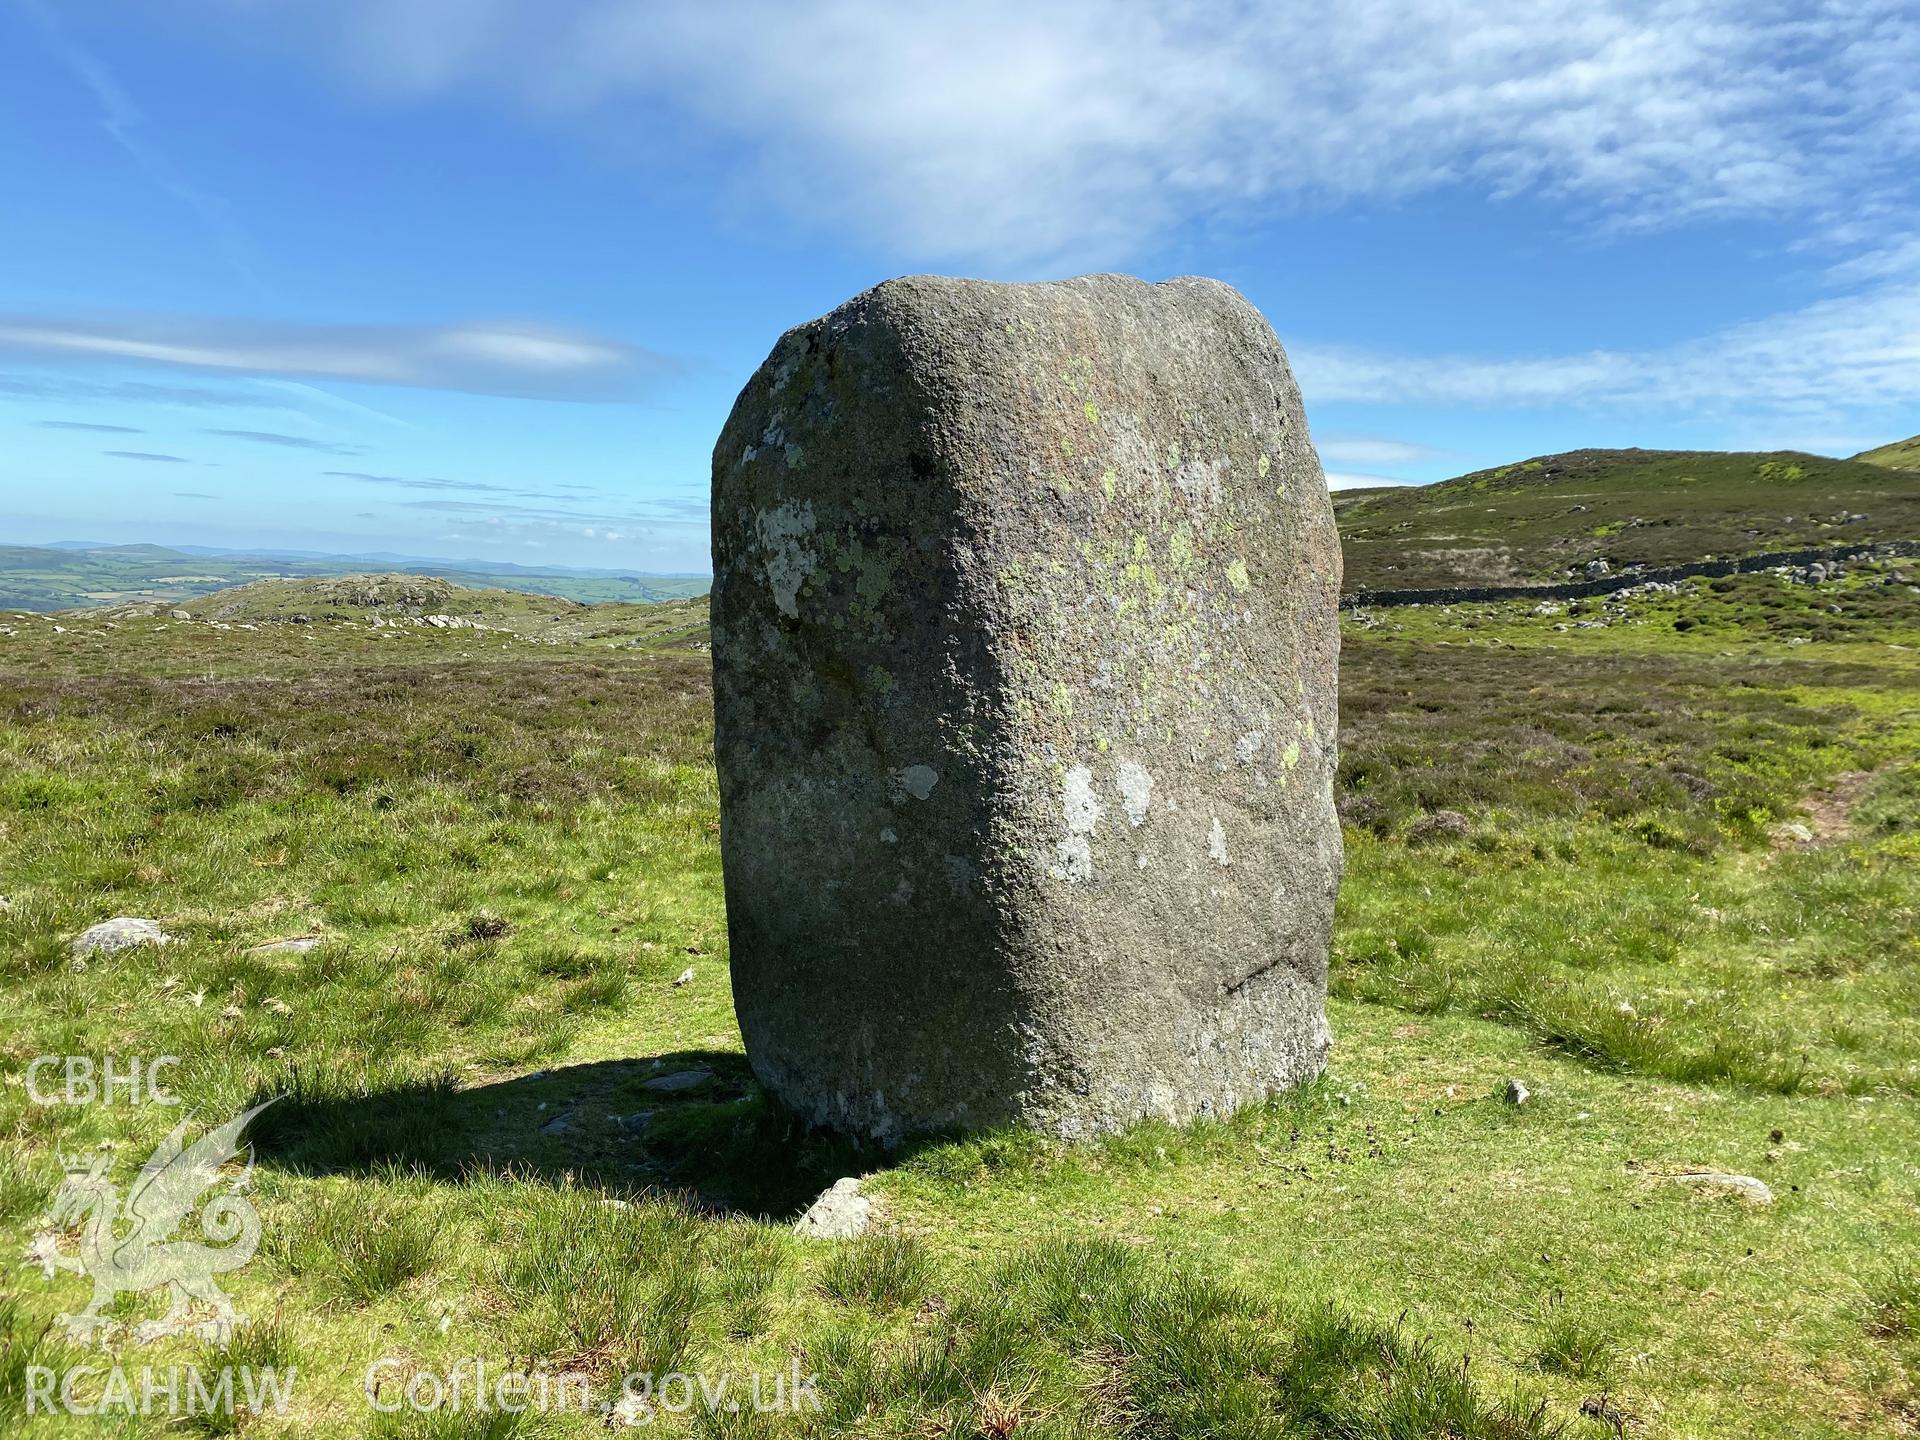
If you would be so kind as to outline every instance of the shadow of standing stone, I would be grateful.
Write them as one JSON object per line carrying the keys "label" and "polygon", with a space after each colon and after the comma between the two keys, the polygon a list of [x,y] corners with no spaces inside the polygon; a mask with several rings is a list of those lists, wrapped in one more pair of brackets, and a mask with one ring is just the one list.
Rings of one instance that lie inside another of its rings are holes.
{"label": "shadow of standing stone", "polygon": [[740,396],[715,450],[713,635],[723,854],[736,1004],[754,1074],[807,1121],[892,1145],[912,1134],[1015,1122],[1069,1137],[1108,1131],[1149,1115],[1179,1121],[1225,1112],[1316,1075],[1325,1064],[1325,963],[1341,853],[1333,803],[1340,552],[1324,481],[1283,351],[1258,311],[1220,282],[1098,276],[1031,286],[920,277],[890,281],[784,336]]}

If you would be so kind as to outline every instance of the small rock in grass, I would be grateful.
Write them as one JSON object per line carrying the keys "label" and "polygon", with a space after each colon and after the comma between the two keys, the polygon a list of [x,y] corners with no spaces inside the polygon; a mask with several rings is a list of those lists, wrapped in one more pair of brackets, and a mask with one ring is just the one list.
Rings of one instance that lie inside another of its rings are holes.
{"label": "small rock in grass", "polygon": [[1787,822],[1774,827],[1772,833],[1778,841],[1805,845],[1813,843],[1815,837],[1809,826],[1796,822]]}
{"label": "small rock in grass", "polygon": [[13,907],[10,899],[4,896],[0,896],[0,914],[4,914],[10,912]]}
{"label": "small rock in grass", "polygon": [[695,978],[695,971],[693,967],[689,966],[672,982],[672,986],[676,988],[682,987],[690,983]]}
{"label": "small rock in grass", "polygon": [[691,1069],[654,1077],[644,1082],[645,1088],[656,1091],[677,1092],[698,1088],[714,1079],[712,1071],[701,1069]]}
{"label": "small rock in grass", "polygon": [[242,952],[247,955],[286,954],[306,954],[321,945],[325,937],[310,935],[309,936],[291,937],[265,942],[248,948]]}
{"label": "small rock in grass", "polygon": [[1467,837],[1471,832],[1471,823],[1463,813],[1449,809],[1440,809],[1423,815],[1408,828],[1406,839],[1408,844],[1420,844]]}
{"label": "small rock in grass", "polygon": [[175,943],[175,938],[165,933],[155,922],[144,918],[116,917],[86,929],[72,941],[71,952],[75,958],[83,958],[98,953],[113,953],[124,949],[150,945],[159,946]]}
{"label": "small rock in grass", "polygon": [[856,1177],[843,1177],[819,1196],[794,1225],[794,1233],[807,1238],[850,1239],[865,1233],[871,1225],[873,1205],[862,1193],[862,1181]]}
{"label": "small rock in grass", "polygon": [[1531,1099],[1532,1093],[1527,1085],[1518,1078],[1509,1078],[1505,1084],[1503,1095],[1504,1102],[1515,1107],[1526,1105]]}
{"label": "small rock in grass", "polygon": [[540,1133],[544,1135],[557,1136],[565,1134],[570,1128],[570,1117],[566,1115],[561,1115],[549,1121],[540,1127]]}
{"label": "small rock in grass", "polygon": [[1703,1171],[1680,1174],[1669,1177],[1673,1182],[1735,1194],[1753,1203],[1763,1205],[1772,1204],[1774,1197],[1771,1189],[1765,1182],[1753,1177],[1720,1172]]}

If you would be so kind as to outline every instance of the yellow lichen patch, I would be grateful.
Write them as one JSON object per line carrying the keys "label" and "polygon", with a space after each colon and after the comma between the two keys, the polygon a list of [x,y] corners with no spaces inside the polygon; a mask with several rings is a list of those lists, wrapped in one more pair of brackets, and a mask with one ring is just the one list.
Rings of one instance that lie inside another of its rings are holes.
{"label": "yellow lichen patch", "polygon": [[1271,456],[1263,451],[1259,457],[1257,464],[1257,474],[1263,481],[1268,475],[1271,468]]}
{"label": "yellow lichen patch", "polygon": [[1226,567],[1226,578],[1236,591],[1244,593],[1250,589],[1250,577],[1244,560],[1236,559]]}
{"label": "yellow lichen patch", "polygon": [[1117,491],[1117,475],[1113,467],[1108,467],[1101,476],[1101,484],[1105,497],[1110,501],[1114,499]]}
{"label": "yellow lichen patch", "polygon": [[1097,404],[1091,400],[1087,400],[1083,406],[1083,412],[1089,425],[1097,426],[1100,422],[1100,410]]}
{"label": "yellow lichen patch", "polygon": [[1182,523],[1173,532],[1169,540],[1169,554],[1172,567],[1176,572],[1186,571],[1192,566],[1194,559],[1194,545],[1191,527]]}

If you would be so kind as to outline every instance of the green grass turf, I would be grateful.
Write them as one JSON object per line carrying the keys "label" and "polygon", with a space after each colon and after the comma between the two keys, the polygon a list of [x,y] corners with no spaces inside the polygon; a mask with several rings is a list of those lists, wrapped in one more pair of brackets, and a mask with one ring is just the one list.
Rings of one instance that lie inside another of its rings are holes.
{"label": "green grass turf", "polygon": [[[1920,601],[1889,565],[1816,590],[1763,576],[1540,615],[1524,604],[1385,611],[1349,618],[1340,792],[1350,854],[1333,961],[1333,1069],[1308,1090],[1184,1132],[1151,1123],[1085,1148],[992,1133],[880,1158],[792,1132],[751,1087],[728,997],[706,661],[697,603],[529,633],[0,616],[0,995],[0,1244],[24,1249],[69,1153],[113,1141],[122,1183],[179,1116],[154,1107],[37,1108],[18,1082],[35,1054],[181,1055],[175,1091],[209,1119],[267,1097],[251,1185],[265,1228],[260,1254],[226,1283],[252,1316],[231,1357],[300,1367],[294,1407],[240,1426],[257,1435],[600,1435],[603,1416],[375,1418],[359,1393],[373,1359],[436,1371],[467,1355],[609,1376],[635,1368],[769,1376],[795,1363],[820,1376],[821,1415],[661,1414],[654,1429],[676,1434],[1287,1436],[1900,1436],[1920,1421],[1920,1119],[1920,668]],[[26,1364],[73,1361],[46,1322],[85,1300],[85,1281],[16,1267],[0,1283],[0,1431],[44,1435],[162,1433],[161,1422],[25,1418],[19,1380]],[[795,1239],[783,1222],[835,1176],[872,1169],[888,1233],[851,1247]],[[72,965],[64,937],[111,914],[152,916],[181,942]],[[1767,1208],[1673,1180],[1698,1167],[1761,1176],[1777,1195]],[[223,1358],[181,1338],[120,1352],[133,1366]],[[246,955],[251,944],[304,933],[326,937],[308,954]],[[712,1079],[664,1094],[647,1081],[694,1067]],[[1499,1099],[1509,1075],[1535,1092],[1522,1109]],[[159,1313],[154,1297],[121,1299],[124,1320]]]}

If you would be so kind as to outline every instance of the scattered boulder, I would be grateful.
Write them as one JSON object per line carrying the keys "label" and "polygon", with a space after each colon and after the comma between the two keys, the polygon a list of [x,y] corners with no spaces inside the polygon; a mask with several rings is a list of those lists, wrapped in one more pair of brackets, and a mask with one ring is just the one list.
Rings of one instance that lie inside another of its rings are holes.
{"label": "scattered boulder", "polygon": [[658,1092],[676,1093],[698,1088],[710,1082],[714,1077],[713,1072],[705,1069],[689,1069],[651,1078],[643,1082],[646,1089]]}
{"label": "scattered boulder", "polygon": [[846,1177],[837,1181],[814,1201],[794,1225],[794,1233],[802,1237],[837,1240],[852,1239],[866,1233],[872,1224],[874,1205],[863,1193],[863,1183],[858,1177]]}
{"label": "scattered boulder", "polygon": [[1511,1077],[1506,1080],[1503,1092],[1503,1099],[1506,1104],[1516,1107],[1524,1106],[1532,1099],[1532,1093],[1527,1085],[1518,1078]]}
{"label": "scattered boulder", "polygon": [[108,954],[140,946],[162,946],[176,942],[175,938],[164,932],[158,924],[148,919],[132,917],[115,917],[84,930],[71,943],[71,953],[77,960],[97,954]]}
{"label": "scattered boulder", "polygon": [[182,609],[171,609],[168,613],[170,619],[175,621],[188,622],[193,619],[191,613]]}
{"label": "scattered boulder", "polygon": [[1734,1194],[1755,1204],[1765,1205],[1773,1203],[1774,1197],[1772,1190],[1766,1183],[1754,1177],[1714,1171],[1685,1172],[1667,1177],[1674,1182]]}
{"label": "scattered boulder", "polygon": [[917,276],[888,282],[784,336],[740,396],[715,449],[712,623],[722,846],[736,1007],[753,1070],[766,1088],[808,1121],[894,1145],[911,1133],[1018,1123],[1068,1137],[1112,1131],[1148,1115],[1176,1122],[1228,1112],[1319,1074],[1330,1042],[1324,1011],[1328,941],[1342,855],[1333,801],[1340,552],[1327,490],[1283,351],[1256,309],[1219,282],[1098,276],[1030,286]]}

